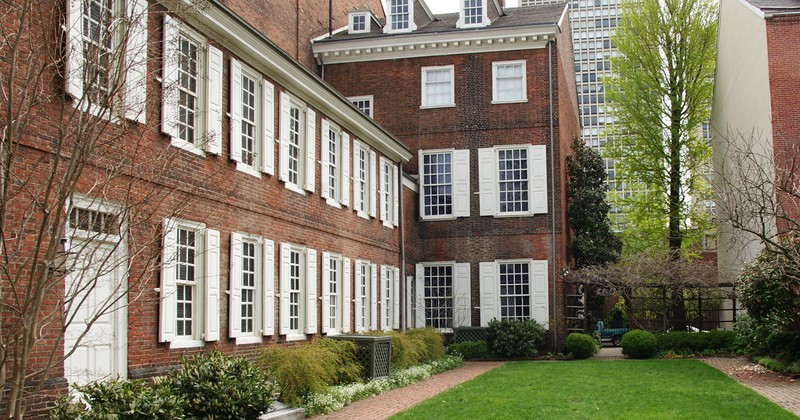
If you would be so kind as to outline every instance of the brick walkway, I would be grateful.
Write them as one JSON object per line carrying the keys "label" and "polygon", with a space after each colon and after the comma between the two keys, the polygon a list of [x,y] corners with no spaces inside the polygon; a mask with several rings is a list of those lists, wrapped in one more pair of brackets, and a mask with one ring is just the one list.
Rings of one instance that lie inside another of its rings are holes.
{"label": "brick walkway", "polygon": [[709,365],[721,371],[738,382],[750,388],[796,415],[800,416],[800,381],[771,372],[759,365],[750,362],[743,358],[704,358],[703,361]]}
{"label": "brick walkway", "polygon": [[462,367],[438,374],[427,380],[394,390],[368,399],[357,401],[332,414],[317,417],[321,419],[357,419],[361,420],[378,419],[384,419],[392,415],[409,408],[446,390],[502,365],[504,362],[484,362],[466,361]]}

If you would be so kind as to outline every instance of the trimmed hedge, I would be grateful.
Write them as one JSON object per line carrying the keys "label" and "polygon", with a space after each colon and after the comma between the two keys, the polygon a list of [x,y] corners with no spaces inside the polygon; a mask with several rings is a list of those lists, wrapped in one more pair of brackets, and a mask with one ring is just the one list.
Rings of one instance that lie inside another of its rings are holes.
{"label": "trimmed hedge", "polygon": [[642,330],[632,330],[623,335],[621,342],[622,349],[622,353],[634,359],[647,359],[654,356],[657,351],[657,342],[655,337],[652,333]]}
{"label": "trimmed hedge", "polygon": [[735,352],[735,347],[736,334],[732,331],[726,331],[719,330],[715,331],[693,333],[685,332],[679,332],[661,333],[655,335],[657,343],[657,351],[662,352],[672,352],[682,354],[694,354],[714,352]]}
{"label": "trimmed hedge", "polygon": [[565,350],[575,359],[587,359],[595,355],[599,351],[600,347],[594,338],[589,335],[580,333],[572,333],[567,336],[565,343]]}
{"label": "trimmed hedge", "polygon": [[447,350],[447,354],[452,355],[458,355],[467,360],[486,359],[490,358],[490,354],[487,345],[485,341],[464,341],[466,342],[453,343],[448,346]]}

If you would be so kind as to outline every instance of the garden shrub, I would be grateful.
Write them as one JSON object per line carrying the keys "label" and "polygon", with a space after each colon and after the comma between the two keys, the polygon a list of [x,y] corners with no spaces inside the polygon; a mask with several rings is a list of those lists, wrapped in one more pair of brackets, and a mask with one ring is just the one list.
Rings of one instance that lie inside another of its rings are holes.
{"label": "garden shrub", "polygon": [[325,349],[333,353],[336,359],[334,368],[336,375],[331,385],[357,382],[361,380],[363,368],[356,358],[356,353],[358,349],[358,345],[352,341],[324,338],[317,341],[316,344]]}
{"label": "garden shrub", "polygon": [[[340,356],[337,352],[346,348],[329,342],[333,339],[324,339],[293,346],[271,346],[263,348],[258,358],[259,365],[270,370],[272,378],[278,385],[280,390],[280,400],[289,405],[297,405],[306,394],[323,392],[331,385],[344,378],[352,378],[355,372],[351,371],[352,366],[348,367],[342,366],[342,359],[347,366],[356,363],[353,355]],[[356,378],[360,378],[360,365]],[[355,346],[349,347],[355,352]]]}
{"label": "garden shrub", "polygon": [[387,332],[373,332],[372,335],[388,335],[392,337],[391,348],[391,369],[402,369],[419,364],[424,358],[425,346],[420,339],[415,339],[404,332],[398,331],[391,331]]}
{"label": "garden shrub", "polygon": [[685,332],[674,332],[658,334],[655,335],[657,342],[657,351],[662,352],[673,352],[679,354],[715,354],[719,352],[730,352],[734,350],[735,333],[732,331],[726,331],[719,330],[715,331],[691,333]]}
{"label": "garden shrub", "polygon": [[268,373],[258,368],[245,358],[229,357],[217,349],[182,360],[182,368],[171,373],[168,378],[169,386],[178,394],[184,396],[183,410],[186,417],[195,418],[255,418],[268,410],[277,397],[277,390]]}
{"label": "garden shrub", "polygon": [[572,333],[567,336],[565,343],[565,349],[574,359],[587,359],[593,356],[598,352],[600,348],[594,338],[589,335],[580,333]]}
{"label": "garden shrub", "polygon": [[774,323],[765,318],[755,319],[746,314],[737,316],[737,320],[734,326],[735,339],[734,344],[737,351],[742,354],[761,355],[769,353],[767,342],[769,335],[777,331]]}
{"label": "garden shrub", "polygon": [[440,359],[445,355],[443,335],[433,328],[418,328],[405,331],[404,333],[413,339],[418,340],[423,344],[424,351],[423,356],[419,363],[422,363]]}
{"label": "garden shrub", "polygon": [[768,357],[762,357],[754,359],[755,362],[773,371],[785,374],[794,375],[800,375],[800,362],[792,363],[788,363],[784,361]]}
{"label": "garden shrub", "polygon": [[538,348],[544,343],[545,335],[545,330],[543,326],[534,320],[500,320],[493,319],[489,324],[489,328],[487,332],[487,346],[491,355],[495,357],[506,358],[532,357],[538,354]]}
{"label": "garden shrub", "polygon": [[447,349],[447,354],[452,355],[458,355],[467,360],[486,359],[490,357],[487,345],[485,341],[463,341],[465,342],[454,343],[450,344]]}
{"label": "garden shrub", "polygon": [[126,381],[114,379],[76,387],[76,390],[81,393],[83,401],[64,398],[58,401],[56,405],[50,412],[50,419],[66,420],[79,419],[89,420],[113,418],[123,420],[168,419],[183,419],[183,396],[176,393],[163,381],[156,382],[151,387],[143,380]]}
{"label": "garden shrub", "polygon": [[657,344],[655,336],[651,333],[647,331],[637,329],[630,331],[623,335],[621,343],[622,347],[622,353],[634,359],[647,359],[655,355],[657,350]]}

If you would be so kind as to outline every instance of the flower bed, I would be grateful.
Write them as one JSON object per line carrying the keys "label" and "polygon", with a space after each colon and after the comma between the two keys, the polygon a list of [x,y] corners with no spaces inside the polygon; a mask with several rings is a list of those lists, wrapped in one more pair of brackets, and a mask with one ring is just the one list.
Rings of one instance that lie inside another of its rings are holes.
{"label": "flower bed", "polygon": [[301,405],[306,411],[306,416],[312,416],[334,412],[352,402],[382,394],[396,388],[400,388],[429,378],[433,375],[461,366],[463,362],[462,358],[455,356],[446,356],[440,359],[427,363],[391,372],[389,378],[374,379],[364,383],[353,383],[345,385],[331,386],[327,392],[314,394],[305,397]]}

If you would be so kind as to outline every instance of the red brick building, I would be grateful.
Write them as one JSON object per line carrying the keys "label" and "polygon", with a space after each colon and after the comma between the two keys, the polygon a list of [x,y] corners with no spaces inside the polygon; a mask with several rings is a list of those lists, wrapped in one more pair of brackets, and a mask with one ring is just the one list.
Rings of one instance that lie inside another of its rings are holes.
{"label": "red brick building", "polygon": [[363,12],[350,13],[349,27],[314,41],[313,49],[326,81],[363,108],[411,149],[415,155],[402,170],[417,182],[417,208],[407,207],[406,271],[413,274],[413,326],[430,326],[448,331],[457,326],[485,326],[492,318],[532,318],[563,334],[563,291],[559,276],[567,262],[568,229],[565,214],[565,159],[571,139],[579,133],[569,22],[565,4],[502,10],[495,1],[479,2],[456,13],[434,16],[422,1],[398,2],[387,8],[387,22]]}
{"label": "red brick building", "polygon": [[[565,5],[502,10],[494,0],[459,14],[433,16],[421,1],[392,0],[387,26],[378,0],[335,1],[333,27],[365,25],[366,33],[339,32],[310,46],[309,39],[329,32],[328,11],[320,2],[228,1],[157,3],[140,0],[69,0],[55,3],[20,30],[10,18],[1,23],[26,42],[0,63],[7,89],[26,112],[3,108],[4,160],[9,170],[3,179],[2,312],[5,370],[27,372],[24,402],[35,412],[43,390],[61,392],[68,386],[110,377],[143,378],[165,373],[183,356],[216,348],[232,354],[255,354],[259,348],[335,334],[428,325],[447,331],[458,325],[484,325],[492,318],[534,318],[563,333],[560,270],[567,264],[563,161],[578,127],[569,25]],[[7,16],[22,16],[24,0]],[[408,29],[401,26],[403,10],[408,12]]]}

